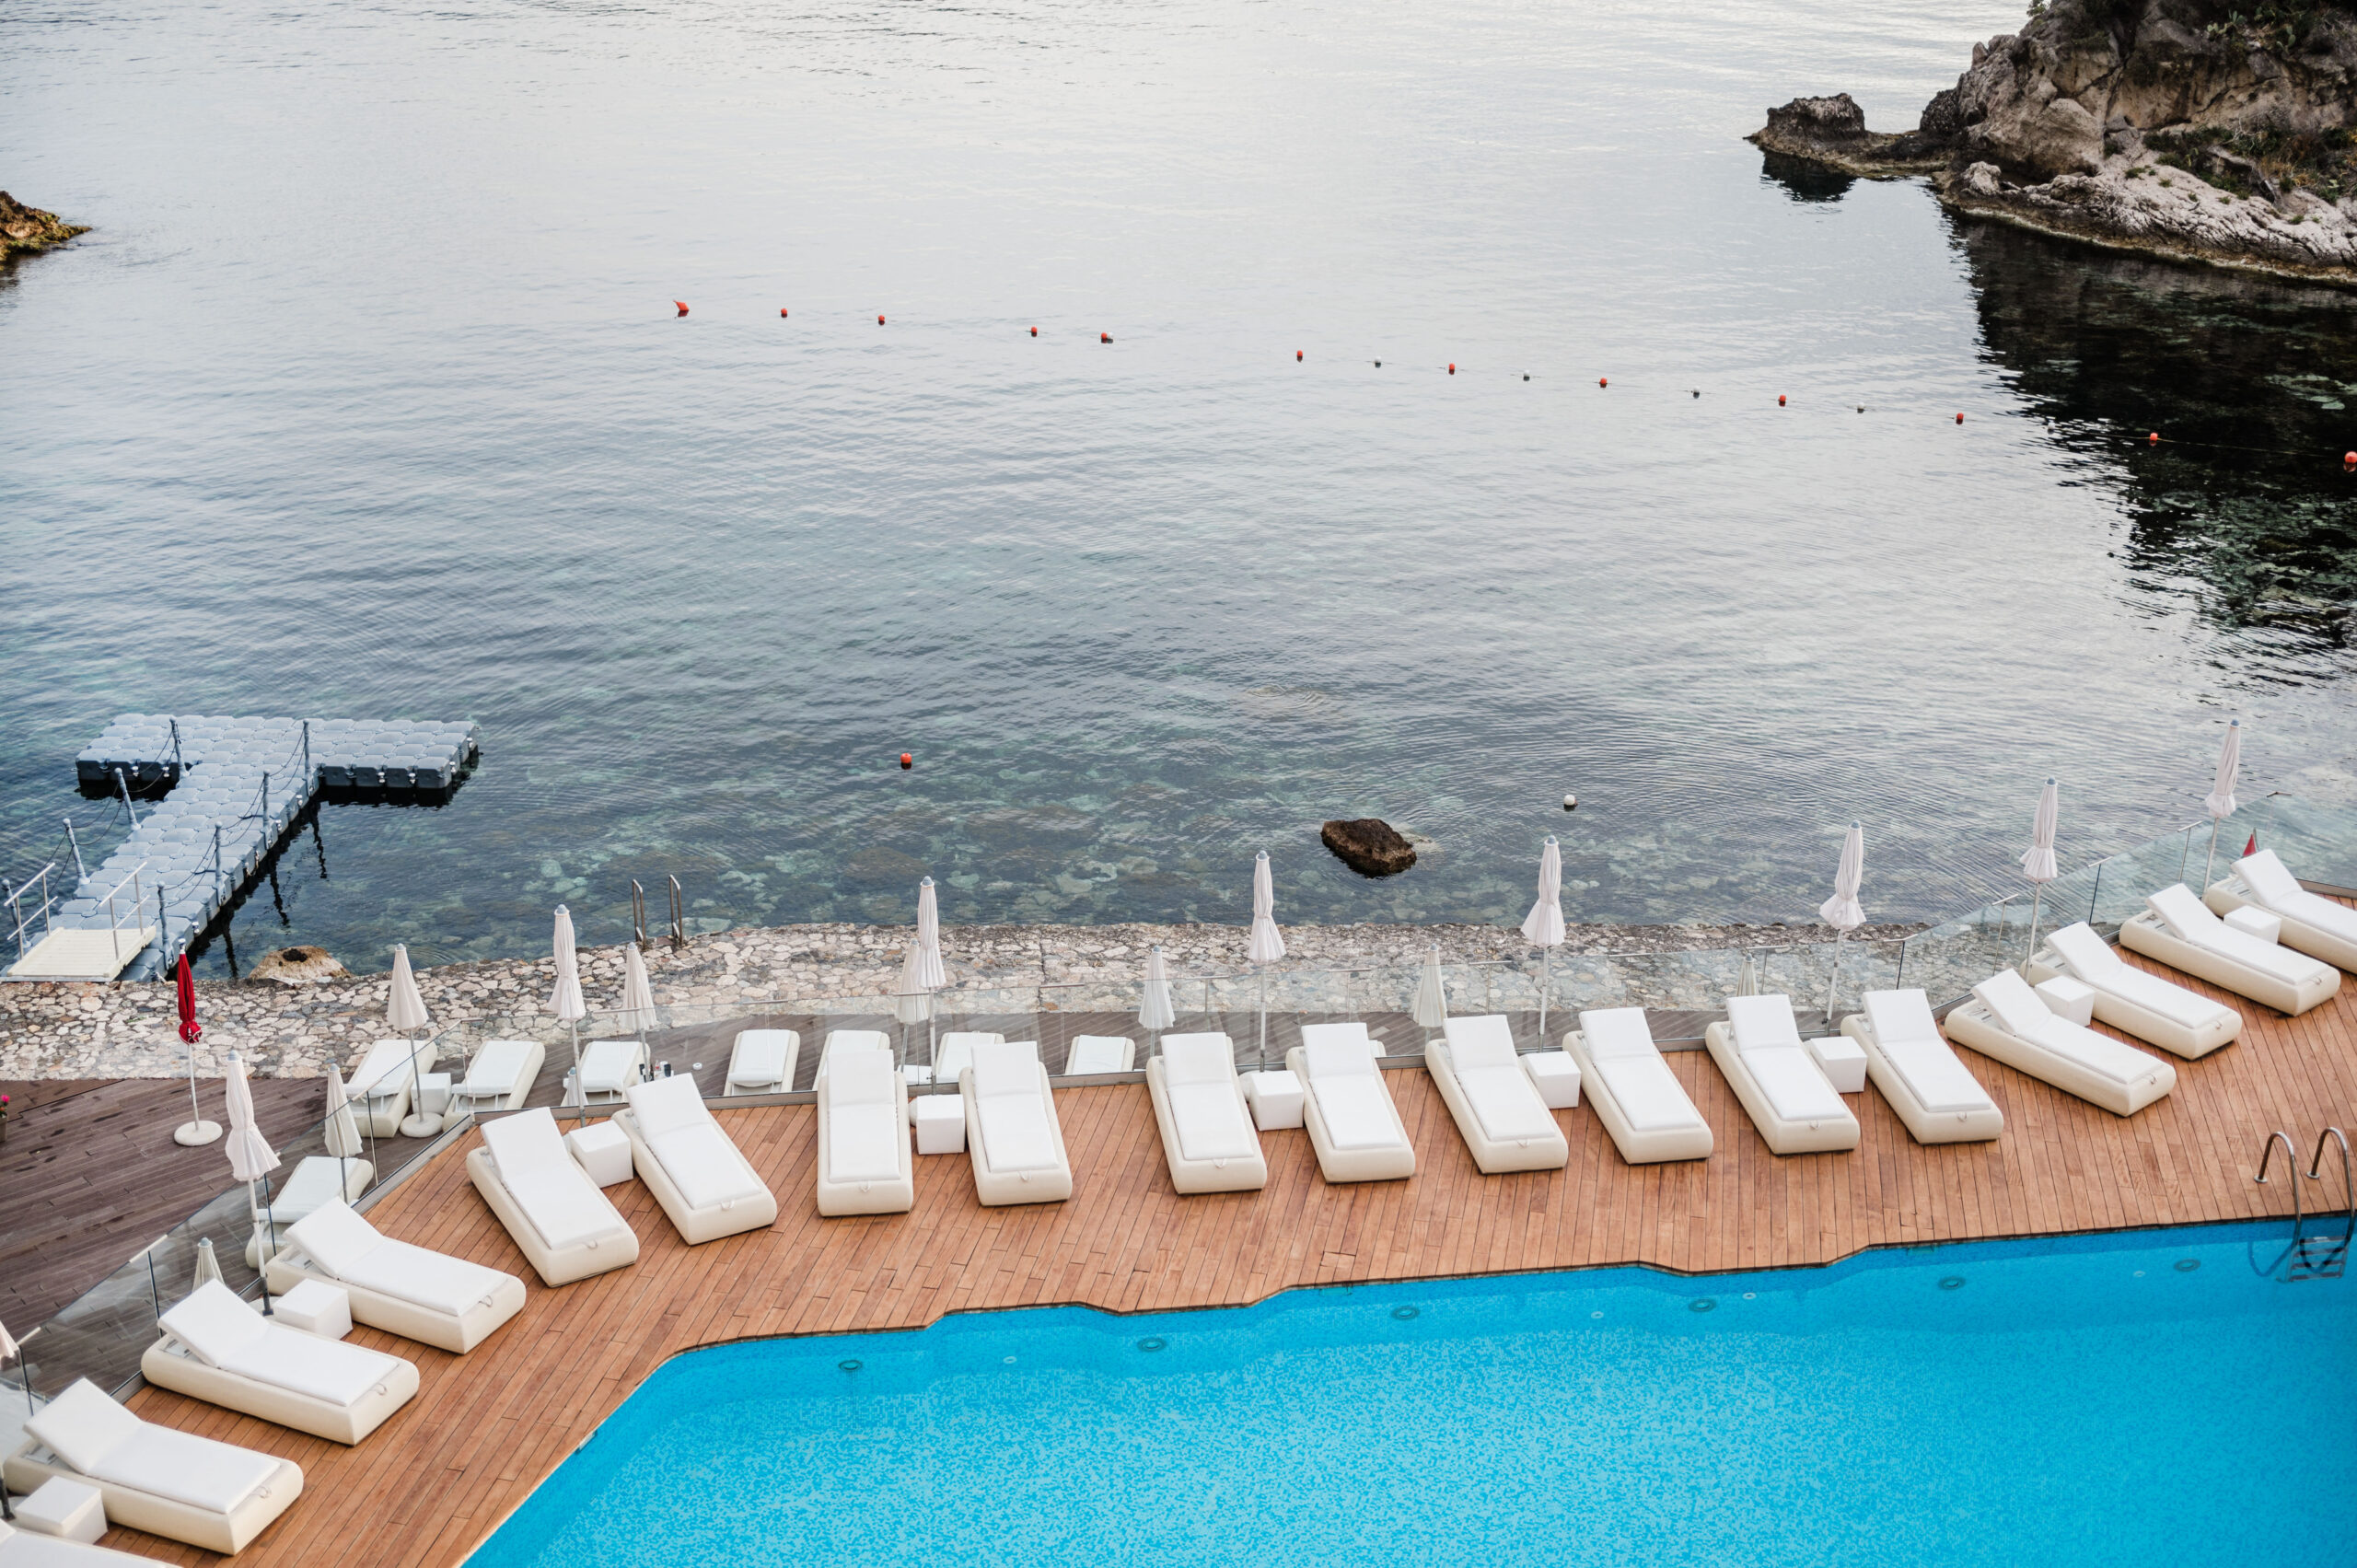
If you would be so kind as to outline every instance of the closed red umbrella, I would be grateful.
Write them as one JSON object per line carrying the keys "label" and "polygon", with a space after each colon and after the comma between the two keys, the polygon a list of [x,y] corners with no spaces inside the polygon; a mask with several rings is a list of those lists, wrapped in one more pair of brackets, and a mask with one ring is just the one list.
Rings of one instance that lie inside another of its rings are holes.
{"label": "closed red umbrella", "polygon": [[202,1028],[195,1016],[195,995],[191,967],[186,955],[182,954],[178,960],[176,982],[180,1039],[192,1045],[201,1039]]}
{"label": "closed red umbrella", "polygon": [[177,961],[176,982],[180,1036],[189,1048],[192,1121],[175,1130],[175,1142],[185,1146],[198,1146],[211,1143],[221,1136],[221,1127],[203,1118],[197,1098],[194,1048],[203,1032],[195,1016],[195,995],[189,960],[184,953]]}

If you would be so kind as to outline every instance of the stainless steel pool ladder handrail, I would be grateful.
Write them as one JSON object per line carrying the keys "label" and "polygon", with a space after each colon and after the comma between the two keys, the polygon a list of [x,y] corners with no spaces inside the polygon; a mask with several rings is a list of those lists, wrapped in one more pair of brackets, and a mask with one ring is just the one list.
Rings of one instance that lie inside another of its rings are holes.
{"label": "stainless steel pool ladder handrail", "polygon": [[2351,1153],[2349,1140],[2340,1128],[2328,1125],[2318,1136],[2314,1157],[2307,1174],[2311,1179],[2320,1180],[2321,1162],[2328,1139],[2339,1142],[2343,1179],[2344,1211],[2357,1216],[2357,1190],[2351,1186]]}
{"label": "stainless steel pool ladder handrail", "polygon": [[2263,1149],[2262,1163],[2256,1179],[2258,1184],[2269,1184],[2268,1171],[2270,1167],[2273,1148],[2280,1143],[2285,1150],[2293,1179],[2292,1183],[2294,1198],[2294,1237],[2298,1235],[2303,1214],[2302,1195],[2298,1181],[2301,1174],[2296,1161],[2296,1150],[2287,1133],[2280,1129],[2270,1132]]}

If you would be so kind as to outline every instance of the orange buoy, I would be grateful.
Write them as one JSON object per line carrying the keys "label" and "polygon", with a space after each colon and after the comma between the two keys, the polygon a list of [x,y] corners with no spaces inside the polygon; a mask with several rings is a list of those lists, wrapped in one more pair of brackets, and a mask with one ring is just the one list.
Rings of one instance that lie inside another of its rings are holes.
{"label": "orange buoy", "polygon": [[880,313],[877,319],[879,325],[886,324],[886,316]]}
{"label": "orange buoy", "polygon": [[1029,335],[1035,338],[1038,336],[1038,330],[1035,325],[1029,329]]}
{"label": "orange buoy", "polygon": [[1964,417],[1963,412],[1959,412],[1955,414],[1955,422],[1959,425],[1964,423]]}
{"label": "orange buoy", "polygon": [[789,315],[788,309],[784,308],[781,308],[780,313],[781,319],[786,319]]}
{"label": "orange buoy", "polygon": [[1597,383],[1600,389],[1608,386],[1608,381],[1607,377],[1600,377]]}
{"label": "orange buoy", "polygon": [[1780,407],[1786,406],[1786,399],[1785,395],[1780,394],[1778,398],[1778,402]]}
{"label": "orange buoy", "polygon": [[690,312],[690,308],[686,302],[674,300],[678,317],[686,317]]}
{"label": "orange buoy", "polygon": [[1297,363],[1302,361],[1304,357],[1303,351],[1296,350],[1296,359]]}
{"label": "orange buoy", "polygon": [[1100,343],[1108,344],[1111,343],[1114,340],[1107,333],[1100,332]]}
{"label": "orange buoy", "polygon": [[2357,451],[2351,451],[2344,454],[2344,464],[2352,467],[2357,467]]}
{"label": "orange buoy", "polygon": [[901,769],[905,771],[912,768],[913,762],[912,753],[904,752],[900,755],[899,762]]}
{"label": "orange buoy", "polygon": [[1448,365],[1447,369],[1448,374],[1452,376],[1456,373],[1456,367],[1453,362]]}
{"label": "orange buoy", "polygon": [[2157,432],[2154,432],[2149,435],[2148,439],[2148,444],[2156,445],[2160,442],[2161,438]]}

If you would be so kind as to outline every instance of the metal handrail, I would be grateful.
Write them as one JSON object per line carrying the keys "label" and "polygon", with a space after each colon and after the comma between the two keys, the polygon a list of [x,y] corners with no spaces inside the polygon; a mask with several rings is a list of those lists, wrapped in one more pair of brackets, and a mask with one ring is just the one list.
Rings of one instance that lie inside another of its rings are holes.
{"label": "metal handrail", "polygon": [[2351,1155],[2349,1138],[2336,1126],[2328,1126],[2319,1134],[2314,1157],[2307,1174],[2311,1179],[2320,1180],[2321,1162],[2327,1141],[2335,1140],[2339,1142],[2343,1177],[2344,1207],[2357,1215],[2357,1189],[2351,1189]]}
{"label": "metal handrail", "polygon": [[2300,1222],[2304,1213],[2298,1183],[2300,1173],[2296,1158],[2296,1150],[2287,1133],[2280,1129],[2270,1133],[2264,1149],[2260,1169],[2256,1179],[2258,1184],[2269,1184],[2268,1171],[2270,1167],[2273,1149],[2279,1142],[2284,1147],[2293,1177],[2293,1187],[2294,1197],[2294,1236],[2298,1235]]}

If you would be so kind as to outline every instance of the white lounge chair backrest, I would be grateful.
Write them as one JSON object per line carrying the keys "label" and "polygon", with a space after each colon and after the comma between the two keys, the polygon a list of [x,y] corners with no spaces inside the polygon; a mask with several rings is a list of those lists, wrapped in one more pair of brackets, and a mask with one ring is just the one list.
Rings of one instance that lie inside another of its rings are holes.
{"label": "white lounge chair backrest", "polygon": [[160,1326],[208,1365],[221,1366],[230,1363],[266,1336],[271,1324],[219,1281],[209,1281],[160,1318]]}
{"label": "white lounge chair backrest", "polygon": [[1788,995],[1775,994],[1728,997],[1727,1013],[1738,1051],[1802,1047],[1802,1042]]}
{"label": "white lounge chair backrest", "polygon": [[376,1041],[360,1065],[354,1070],[349,1087],[354,1098],[361,1099],[389,1098],[408,1085],[414,1066],[424,1062],[426,1047],[398,1039]]}
{"label": "white lounge chair backrest", "polygon": [[1132,1070],[1134,1062],[1135,1043],[1127,1038],[1083,1035],[1074,1038],[1067,1053],[1064,1073],[1073,1075],[1125,1072]]}
{"label": "white lounge chair backrest", "polygon": [[2272,909],[2297,903],[2305,890],[2272,850],[2260,850],[2234,863],[2235,867],[2263,905]]}
{"label": "white lounge chair backrest", "polygon": [[573,1167],[573,1160],[563,1143],[552,1111],[543,1106],[489,1121],[481,1128],[484,1144],[502,1176],[534,1170]]}
{"label": "white lounge chair backrest", "polygon": [[1581,1031],[1590,1056],[1596,1059],[1656,1055],[1657,1046],[1652,1036],[1644,1009],[1641,1007],[1585,1010],[1578,1015]]}
{"label": "white lounge chair backrest", "polygon": [[1517,1053],[1510,1027],[1503,1014],[1447,1018],[1445,1027],[1446,1039],[1455,1064],[1460,1070],[1515,1064]]}
{"label": "white lounge chair backrest", "polygon": [[77,1471],[93,1476],[103,1467],[107,1457],[138,1436],[145,1423],[86,1378],[80,1378],[24,1423],[25,1429]]}
{"label": "white lounge chair backrest", "polygon": [[1003,1094],[1036,1098],[1039,1092],[1036,1041],[995,1041],[978,1044],[973,1050],[971,1069],[976,1095],[985,1098]]}
{"label": "white lounge chair backrest", "polygon": [[375,1227],[341,1198],[329,1202],[288,1228],[287,1239],[333,1275],[345,1276],[386,1240]]}
{"label": "white lounge chair backrest", "polygon": [[1379,1076],[1381,1073],[1371,1042],[1363,1038],[1355,1039],[1346,1038],[1307,1040],[1304,1047],[1304,1058],[1307,1072],[1315,1079],[1329,1079],[1349,1075]]}
{"label": "white lounge chair backrest", "polygon": [[1919,989],[1870,992],[1864,995],[1864,1009],[1876,1042],[1886,1046],[1920,1041],[1945,1042],[1923,992]]}
{"label": "white lounge chair backrest", "polygon": [[888,1053],[873,1051],[851,1052],[838,1062],[830,1077],[829,1098],[831,1108],[893,1104],[896,1099],[896,1076]]}
{"label": "white lounge chair backrest", "polygon": [[2076,977],[2092,983],[2114,976],[2129,968],[2114,949],[2085,922],[2079,922],[2050,933],[2049,942]]}
{"label": "white lounge chair backrest", "polygon": [[[624,1093],[643,1137],[652,1141],[670,1132],[713,1121],[694,1078],[681,1074],[631,1086]],[[885,1067],[889,1070],[889,1056],[884,1055]]]}
{"label": "white lounge chair backrest", "polygon": [[1229,1081],[1235,1077],[1232,1040],[1223,1032],[1164,1035],[1161,1040],[1167,1083],[1174,1085]]}
{"label": "white lounge chair backrest", "polygon": [[943,1035],[935,1047],[933,1081],[938,1083],[955,1082],[965,1068],[971,1064],[973,1050],[979,1045],[1004,1042],[1004,1036],[993,1032],[973,1031],[951,1031]]}
{"label": "white lounge chair backrest", "polygon": [[530,1041],[488,1040],[477,1051],[469,1066],[462,1086],[469,1091],[512,1091],[533,1050]]}
{"label": "white lounge chair backrest", "polygon": [[2035,1039],[2055,1016],[2019,972],[2007,968],[1973,987],[1973,994],[1989,1007],[2005,1030],[2026,1039]]}
{"label": "white lounge chair backrest", "polygon": [[974,1048],[971,1074],[974,1112],[981,1135],[981,1152],[993,1170],[1004,1173],[1052,1169],[1062,1163],[1046,1110],[1047,1093],[1034,1040],[981,1043]]}
{"label": "white lounge chair backrest", "polygon": [[1362,1050],[1371,1058],[1383,1054],[1381,1045],[1371,1037],[1364,1023],[1360,1021],[1301,1025],[1300,1033],[1305,1047],[1314,1048],[1322,1044],[1351,1045]]}
{"label": "white lounge chair backrest", "polygon": [[2223,928],[2223,923],[2186,885],[2180,883],[2155,892],[2146,899],[2147,905],[2175,935],[2184,940],[2204,947],[2212,946],[2215,934]]}
{"label": "white lounge chair backrest", "polygon": [[776,1029],[741,1030],[735,1039],[728,1077],[732,1084],[768,1084],[783,1082],[788,1056],[799,1047],[798,1031]]}

